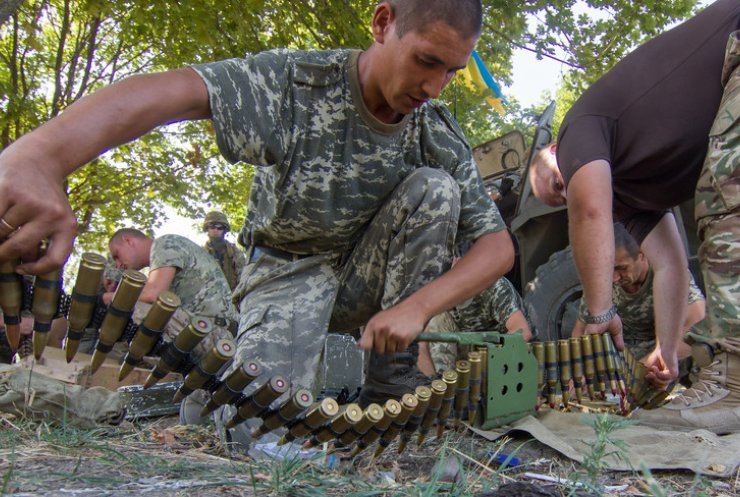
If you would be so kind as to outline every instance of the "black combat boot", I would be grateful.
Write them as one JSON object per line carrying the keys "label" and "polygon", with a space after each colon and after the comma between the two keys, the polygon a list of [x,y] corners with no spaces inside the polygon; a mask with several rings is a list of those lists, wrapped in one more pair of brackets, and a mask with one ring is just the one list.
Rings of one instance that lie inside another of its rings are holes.
{"label": "black combat boot", "polygon": [[365,381],[360,393],[358,401],[361,407],[366,408],[371,402],[383,405],[387,399],[400,399],[405,393],[413,393],[417,386],[430,384],[432,379],[418,370],[417,363],[419,351],[417,343],[413,343],[403,352],[392,354],[379,354],[371,352]]}

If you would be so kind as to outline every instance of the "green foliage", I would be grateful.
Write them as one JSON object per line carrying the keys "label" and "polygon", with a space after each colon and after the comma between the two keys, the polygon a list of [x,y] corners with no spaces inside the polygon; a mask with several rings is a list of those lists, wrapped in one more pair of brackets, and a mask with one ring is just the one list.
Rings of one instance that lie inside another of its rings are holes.
{"label": "green foliage", "polygon": [[[372,41],[368,27],[376,0],[202,0],[187,2],[152,2],[148,0],[28,0],[9,12],[6,23],[0,25],[0,147],[4,147],[89,93],[132,74],[174,68],[193,63],[240,56],[272,47],[318,48],[341,47],[367,47]],[[67,186],[70,200],[80,224],[78,250],[103,249],[107,236],[123,224],[150,230],[162,223],[166,206],[182,215],[197,219],[209,208],[221,209],[238,226],[244,217],[253,170],[246,164],[228,165],[218,154],[210,125],[201,122],[167,126],[101,157],[69,178]],[[477,50],[499,83],[511,83],[511,50],[522,46],[544,56],[560,58],[574,70],[563,87],[574,96],[639,42],[658,33],[666,25],[688,15],[696,0],[673,0],[632,3],[626,0],[526,0],[484,0],[485,26]],[[484,102],[470,94],[462,85],[452,84],[442,98],[457,117],[473,145],[511,129],[530,127],[537,109],[524,109],[515,101],[509,101],[507,117],[500,117]],[[587,5],[590,16],[578,5]]]}

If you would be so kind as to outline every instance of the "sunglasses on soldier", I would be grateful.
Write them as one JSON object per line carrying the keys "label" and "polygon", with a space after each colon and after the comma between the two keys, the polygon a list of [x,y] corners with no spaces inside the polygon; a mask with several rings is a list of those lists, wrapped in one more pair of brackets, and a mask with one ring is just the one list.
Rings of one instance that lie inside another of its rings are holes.
{"label": "sunglasses on soldier", "polygon": [[215,223],[211,223],[206,226],[206,229],[211,229],[224,230],[226,229],[224,225],[222,224]]}

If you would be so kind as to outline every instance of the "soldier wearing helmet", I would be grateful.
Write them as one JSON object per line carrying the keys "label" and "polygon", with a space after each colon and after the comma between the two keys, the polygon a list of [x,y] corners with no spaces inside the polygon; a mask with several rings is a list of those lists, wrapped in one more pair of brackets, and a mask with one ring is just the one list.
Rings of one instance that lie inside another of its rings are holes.
{"label": "soldier wearing helmet", "polygon": [[246,264],[246,259],[244,253],[235,245],[225,240],[225,234],[231,229],[227,218],[222,212],[216,211],[211,211],[206,214],[203,225],[203,229],[208,235],[208,240],[204,247],[218,262],[225,275],[231,289],[233,291],[239,281],[240,276],[243,268]]}

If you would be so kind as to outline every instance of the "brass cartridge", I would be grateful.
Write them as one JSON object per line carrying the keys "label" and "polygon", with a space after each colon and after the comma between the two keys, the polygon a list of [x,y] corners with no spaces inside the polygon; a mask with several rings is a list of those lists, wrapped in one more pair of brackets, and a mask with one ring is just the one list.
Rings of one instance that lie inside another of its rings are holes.
{"label": "brass cartridge", "polygon": [[313,396],[310,391],[303,389],[299,389],[280,407],[266,411],[259,416],[263,418],[263,424],[252,433],[252,438],[258,438],[271,431],[286,425],[292,421],[302,412],[309,408],[313,403]]}
{"label": "brass cartridge", "polygon": [[575,392],[578,404],[582,402],[583,372],[583,355],[580,337],[571,337],[569,340],[573,379]]}
{"label": "brass cartridge", "polygon": [[598,389],[603,399],[607,391],[608,372],[607,374],[605,355],[602,342],[600,336],[592,334],[590,336],[594,357],[594,361],[598,378]]}
{"label": "brass cartridge", "polygon": [[404,394],[401,399],[401,411],[384,432],[379,439],[378,444],[374,453],[373,458],[377,458],[394,439],[403,428],[410,417],[418,405],[418,400],[416,396],[412,394]]}
{"label": "brass cartridge", "polygon": [[371,403],[364,409],[363,416],[358,422],[352,424],[345,432],[336,439],[335,444],[336,448],[346,447],[362,437],[370,430],[370,428],[382,420],[384,415],[383,407],[375,403]]}
{"label": "brass cartridge", "polygon": [[178,296],[172,292],[168,291],[164,291],[157,298],[154,304],[152,305],[143,321],[139,326],[136,333],[129,344],[129,349],[120,368],[119,381],[123,380],[143,358],[151,352],[159,340],[167,323],[177,308],[180,306],[181,302]]}
{"label": "brass cartridge", "polygon": [[458,375],[458,380],[456,386],[453,413],[453,426],[458,429],[463,413],[463,411],[467,406],[469,396],[470,364],[467,360],[460,360],[456,362],[456,371]]}
{"label": "brass cartridge", "polygon": [[592,400],[596,400],[595,390],[596,374],[594,362],[593,349],[589,335],[584,335],[580,337],[581,341],[584,365],[584,374],[586,381],[587,390],[589,394],[589,398]]}
{"label": "brass cartridge", "polygon": [[85,328],[90,324],[97,304],[97,296],[107,259],[101,255],[93,252],[87,252],[82,255],[74,287],[72,292],[70,306],[67,319],[68,327],[64,347],[67,362],[71,362],[77,352],[79,343],[83,336]]}
{"label": "brass cartridge", "polygon": [[217,409],[220,406],[231,403],[236,400],[244,389],[262,374],[262,367],[255,362],[249,362],[243,363],[226,377],[211,395],[211,397],[200,413],[201,416],[205,416]]}
{"label": "brass cartridge", "polygon": [[288,432],[279,440],[278,445],[282,445],[298,438],[304,437],[319,427],[325,422],[331,419],[339,413],[339,406],[336,400],[327,397],[323,399],[304,414],[288,425]]}
{"label": "brass cartridge", "polygon": [[557,350],[555,342],[551,341],[544,342],[545,348],[545,361],[547,390],[547,396],[548,402],[551,408],[556,408],[556,394],[558,382],[558,367]]}
{"label": "brass cartridge", "polygon": [[148,388],[160,380],[171,371],[175,370],[185,362],[188,355],[203,339],[207,335],[212,331],[213,327],[212,321],[208,318],[196,316],[192,318],[189,325],[185,327],[180,331],[172,342],[162,351],[160,359],[148,377],[144,384],[144,388]]}
{"label": "brass cartridge", "polygon": [[268,379],[270,380],[256,390],[249,396],[240,401],[236,406],[237,410],[236,414],[232,417],[226,425],[226,429],[232,428],[248,419],[256,417],[268,410],[270,404],[276,399],[289,390],[291,384],[284,376],[276,375]]}
{"label": "brass cartridge", "polygon": [[360,438],[350,454],[350,458],[354,457],[373,443],[387,430],[392,422],[400,415],[402,408],[401,403],[393,399],[390,399],[385,402],[383,409],[383,417],[376,423]]}
{"label": "brass cartridge", "polygon": [[610,334],[606,332],[600,335],[601,343],[604,352],[604,357],[606,365],[607,375],[612,393],[612,395],[617,396],[619,392],[618,391],[616,368],[616,350],[613,345]]}
{"label": "brass cartridge", "polygon": [[446,384],[446,388],[437,420],[437,438],[441,437],[443,431],[452,410],[458,378],[458,373],[454,370],[448,370],[443,372],[442,381]]}
{"label": "brass cartridge", "polygon": [[31,310],[34,316],[33,335],[33,350],[34,356],[37,360],[41,357],[47,342],[48,334],[51,329],[51,325],[58,309],[61,287],[62,269],[57,269],[44,274],[35,276],[33,286],[33,297]]}
{"label": "brass cartridge", "polygon": [[196,390],[204,387],[219,371],[224,366],[233,358],[236,352],[236,345],[231,339],[219,339],[215,345],[186,376],[179,390],[175,393],[174,402],[178,402],[191,393]]}
{"label": "brass cartridge", "polygon": [[341,412],[337,414],[334,418],[314,431],[312,437],[304,443],[303,449],[308,449],[321,444],[328,442],[332,439],[340,436],[353,424],[357,423],[363,417],[363,412],[359,405],[355,403],[351,403],[341,407]]}
{"label": "brass cartridge", "polygon": [[133,270],[125,270],[101,325],[97,344],[91,360],[91,369],[94,373],[100,366],[117,341],[121,338],[138,298],[141,293],[146,282],[146,277],[143,273]]}
{"label": "brass cartridge", "polygon": [[569,406],[569,396],[570,384],[572,377],[571,357],[570,352],[570,345],[568,339],[560,339],[558,342],[558,346],[560,381],[562,400],[563,407],[567,410]]}
{"label": "brass cartridge", "polygon": [[480,353],[476,351],[468,353],[468,361],[471,365],[469,386],[470,384],[470,390],[468,406],[468,423],[472,426],[475,422],[482,396],[481,388],[482,378],[482,362]]}
{"label": "brass cartridge", "polygon": [[545,397],[544,386],[545,388],[545,359],[544,342],[534,342],[529,344],[538,365],[537,388],[538,399],[536,404],[538,409],[540,404],[539,399]]}
{"label": "brass cartridge", "polygon": [[23,289],[22,276],[15,272],[17,267],[20,263],[20,259],[17,258],[0,262],[0,307],[2,307],[4,321],[6,329],[6,336],[12,350],[16,351],[19,345],[20,339],[20,315],[23,299]]}
{"label": "brass cartridge", "polygon": [[447,383],[441,380],[433,380],[431,386],[431,398],[420,427],[419,430],[419,435],[417,439],[417,444],[420,445],[424,442],[425,437],[433,425],[439,414],[445,393],[448,387]]}
{"label": "brass cartridge", "polygon": [[[399,454],[403,452],[408,443],[413,433],[417,430],[421,423],[431,400],[432,392],[430,388],[426,386],[418,386],[415,390],[415,395],[417,398],[418,402],[417,406],[407,421],[401,433],[398,451]],[[471,352],[468,354],[472,354],[475,352]]]}

